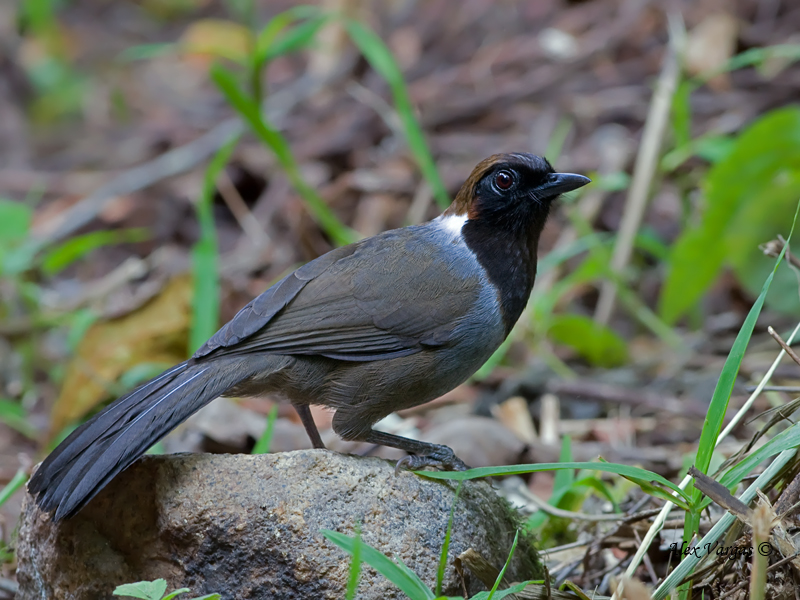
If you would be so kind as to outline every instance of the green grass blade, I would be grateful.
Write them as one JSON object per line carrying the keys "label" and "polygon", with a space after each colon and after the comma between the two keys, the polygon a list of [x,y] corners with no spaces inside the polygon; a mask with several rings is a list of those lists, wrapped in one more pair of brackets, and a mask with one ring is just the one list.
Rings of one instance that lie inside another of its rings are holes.
{"label": "green grass blade", "polygon": [[28,478],[27,472],[23,469],[19,469],[8,483],[0,491],[0,508],[11,498],[11,496],[27,482]]}
{"label": "green grass blade", "polygon": [[263,60],[270,61],[280,56],[304,49],[311,45],[322,26],[330,20],[330,16],[326,15],[319,15],[304,21],[289,29],[285,32],[271,40],[265,43],[264,49]]}
{"label": "green grass blade", "polygon": [[[776,260],[774,268],[767,278],[758,297],[751,309],[735,340],[730,352],[725,362],[716,386],[705,418],[695,462],[695,467],[704,473],[707,473],[713,451],[722,426],[735,381],[742,363],[743,357],[773,278],[783,258],[792,236],[800,207],[799,202],[787,243]],[[693,495],[696,500],[701,494],[699,490],[695,490]]]}
{"label": "green grass blade", "polygon": [[[393,583],[412,600],[434,600],[435,596],[431,590],[401,561],[395,562],[374,548],[362,542],[361,547],[362,560],[371,566]],[[322,535],[332,542],[352,555],[354,550],[355,543],[354,538],[341,533],[329,530],[321,530]]]}
{"label": "green grass blade", "polygon": [[116,61],[123,63],[128,63],[138,61],[150,60],[164,56],[177,53],[177,44],[173,42],[168,43],[148,43],[135,45],[124,49],[117,55]]}
{"label": "green grass blade", "polygon": [[591,224],[582,217],[579,211],[571,210],[567,212],[568,217],[580,236],[587,239],[590,243],[590,258],[595,262],[598,271],[596,276],[605,280],[610,280],[615,284],[620,301],[629,312],[646,327],[666,343],[675,349],[683,348],[683,343],[679,335],[666,323],[662,320],[639,298],[637,294],[630,290],[624,279],[617,272],[610,268],[611,254],[610,246],[604,243],[602,238],[589,237],[593,232]]}
{"label": "green grass blade", "polygon": [[517,530],[509,554],[505,563],[503,567],[498,575],[490,592],[488,596],[487,600],[492,600],[496,592],[499,585],[502,581],[504,575],[511,562],[518,542],[519,536],[519,530]]}
{"label": "green grass blade", "polygon": [[[628,478],[659,484],[675,492],[685,501],[689,504],[690,498],[685,491],[659,474],[633,466],[604,462],[570,462],[568,463],[543,463],[474,468],[466,471],[414,471],[418,475],[432,479],[443,479],[461,481],[493,476],[525,474],[543,471],[566,469],[584,469],[618,474]],[[671,498],[674,503],[679,498]]]}
{"label": "green grass blade", "polygon": [[449,549],[451,537],[454,514],[458,498],[464,483],[460,481],[455,493],[449,516],[445,537],[440,555],[439,563],[437,571],[436,592],[437,597],[442,594],[442,587]]}
{"label": "green grass blade", "polygon": [[[295,47],[292,43],[285,47],[281,41],[285,38],[284,31],[295,22],[304,19],[312,20],[320,17],[319,8],[311,6],[298,6],[289,9],[272,17],[269,21],[261,30],[256,38],[255,59],[256,64],[260,65],[281,54],[299,49],[303,46]],[[280,44],[279,50],[283,50],[275,54],[277,44]]]}
{"label": "green grass blade", "polygon": [[313,218],[335,243],[341,245],[350,243],[358,239],[357,233],[342,224],[316,191],[304,181],[299,167],[285,138],[264,119],[257,104],[243,93],[236,82],[235,78],[229,71],[218,65],[214,65],[211,70],[211,77],[226,98],[256,135],[274,154],[295,189],[303,199]]}
{"label": "green grass blade", "polygon": [[218,266],[218,257],[217,238],[213,212],[213,200],[216,188],[216,179],[228,161],[240,137],[235,135],[213,157],[206,171],[201,195],[196,206],[196,212],[201,231],[200,238],[192,248],[192,274],[193,278],[192,313],[189,341],[189,355],[197,350],[219,327],[220,288]]}
{"label": "green grass blade", "polygon": [[571,119],[567,117],[561,117],[557,123],[548,141],[545,151],[544,156],[553,164],[557,163],[562,151],[568,135],[573,130],[573,123]]}
{"label": "green grass blade", "polygon": [[[795,450],[789,450],[781,453],[756,479],[738,498],[747,505],[755,498],[758,490],[768,490],[770,484],[790,461],[794,460]],[[686,556],[667,577],[663,580],[652,594],[653,600],[664,600],[673,590],[677,585],[687,577],[701,559],[699,553]],[[706,535],[693,545],[704,548],[706,544],[714,544],[729,530],[737,518],[733,513],[725,512]]]}
{"label": "green grass blade", "polygon": [[617,500],[609,488],[603,481],[593,475],[584,477],[575,481],[573,487],[578,488],[588,488],[592,490],[612,505],[612,512],[617,513],[622,512],[620,508]]}
{"label": "green grass blade", "polygon": [[26,411],[18,401],[10,400],[0,397],[0,423],[4,424],[30,439],[36,440],[38,436],[36,428],[30,423]]}
{"label": "green grass blade", "polygon": [[140,242],[150,238],[150,234],[146,228],[130,228],[119,230],[103,230],[92,232],[74,237],[47,251],[42,260],[42,268],[45,274],[51,276],[59,272],[74,262],[96,249],[111,245],[133,242]]}
{"label": "green grass blade", "polygon": [[777,44],[775,45],[758,48],[752,48],[730,58],[726,63],[719,67],[709,70],[698,75],[693,81],[696,85],[701,85],[717,75],[721,73],[727,72],[750,66],[760,66],[772,59],[783,59],[790,63],[800,60],[800,44]]}
{"label": "green grass blade", "polygon": [[345,23],[345,27],[353,42],[375,71],[385,79],[389,85],[397,113],[402,124],[408,146],[423,175],[429,184],[439,206],[444,209],[451,203],[444,184],[436,167],[421,127],[417,121],[407,88],[400,69],[391,52],[378,35],[359,22],[347,19]]}
{"label": "green grass blade", "polygon": [[609,244],[614,240],[610,234],[603,232],[584,234],[563,248],[556,248],[551,251],[545,256],[539,259],[537,265],[537,277],[542,275],[555,268],[565,263],[570,259],[592,249],[598,245]]}
{"label": "green grass blade", "polygon": [[353,539],[353,546],[351,564],[346,591],[346,600],[354,600],[357,591],[361,569],[361,535],[360,528],[357,523],[355,530],[356,535]]}
{"label": "green grass blade", "polygon": [[190,592],[190,588],[182,588],[175,590],[164,596],[161,600],[174,600],[178,596]]}
{"label": "green grass blade", "polygon": [[[554,477],[553,490],[562,493],[571,488],[576,478],[576,474],[574,471],[565,469],[557,471]],[[571,438],[567,435],[563,435],[559,458],[559,462],[565,463],[572,462],[572,457]]]}
{"label": "green grass blade", "polygon": [[264,454],[270,452],[271,442],[274,431],[274,427],[278,412],[278,405],[274,403],[268,414],[266,427],[265,430],[252,449],[251,454]]}
{"label": "green grass blade", "polygon": [[[531,580],[516,584],[504,590],[498,591],[493,595],[493,600],[500,600],[514,594],[523,591],[529,584],[544,583]],[[471,597],[470,600],[488,600],[490,597],[490,592],[484,591]]]}
{"label": "green grass blade", "polygon": [[[553,484],[553,489],[548,502],[551,506],[557,507],[562,498],[570,491],[576,478],[576,472],[568,469],[563,469],[556,471]],[[549,518],[548,514],[541,510],[537,510],[529,518],[525,526],[530,529],[538,529],[543,526]],[[559,458],[559,463],[565,463],[572,462],[571,438],[567,435],[562,437],[562,443]]]}
{"label": "green grass blade", "polygon": [[677,497],[670,493],[668,489],[644,480],[633,477],[622,476],[638,486],[647,494],[672,503],[687,511],[691,508],[688,503],[680,497]]}
{"label": "green grass blade", "polygon": [[755,468],[759,464],[768,458],[786,450],[800,446],[800,423],[796,423],[787,429],[781,432],[774,437],[741,461],[732,467],[720,478],[719,482],[724,486],[729,488],[737,484]]}
{"label": "green grass blade", "polygon": [[[787,242],[776,260],[773,268],[763,285],[760,293],[738,333],[730,352],[724,364],[707,411],[695,460],[695,467],[703,473],[707,473],[727,409],[737,375],[746,349],[773,279],[789,245],[800,210],[800,203],[798,203]],[[699,528],[700,516],[699,510],[692,510],[687,514],[684,525],[683,540],[688,545]],[[703,494],[690,483],[685,490],[691,494],[691,506],[700,507]],[[681,598],[688,596],[691,585],[690,580],[679,588]]]}

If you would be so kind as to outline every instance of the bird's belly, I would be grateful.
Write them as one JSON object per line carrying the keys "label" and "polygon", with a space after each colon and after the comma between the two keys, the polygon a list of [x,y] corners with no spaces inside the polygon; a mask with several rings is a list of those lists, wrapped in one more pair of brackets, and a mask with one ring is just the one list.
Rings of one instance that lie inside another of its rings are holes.
{"label": "bird's belly", "polygon": [[348,406],[380,418],[391,412],[423,404],[446,393],[462,383],[481,367],[504,340],[504,332],[499,316],[492,311],[488,319],[477,317],[461,324],[459,336],[447,346],[423,350],[412,355],[385,360],[362,362],[351,362],[316,356],[283,357],[278,369],[254,377],[240,384],[232,391],[232,395],[255,395],[265,393],[276,393],[296,404],[317,404],[335,407]]}
{"label": "bird's belly", "polygon": [[413,355],[386,360],[361,363],[338,363],[329,374],[329,382],[323,393],[311,402],[335,406],[361,407],[380,418],[391,412],[423,404],[448,392],[465,381],[482,366],[504,340],[504,330],[499,321],[499,316],[493,313],[491,322],[478,318],[469,323],[462,323],[460,334],[452,343],[446,346],[424,350]]}
{"label": "bird's belly", "polygon": [[491,340],[483,337],[470,344],[462,343],[447,348],[423,352],[415,355],[392,360],[392,364],[384,368],[376,362],[369,365],[365,379],[368,383],[353,400],[357,403],[362,401],[373,402],[382,407],[386,413],[404,409],[426,403],[450,391],[465,381],[481,367],[502,342],[502,337],[498,340]]}

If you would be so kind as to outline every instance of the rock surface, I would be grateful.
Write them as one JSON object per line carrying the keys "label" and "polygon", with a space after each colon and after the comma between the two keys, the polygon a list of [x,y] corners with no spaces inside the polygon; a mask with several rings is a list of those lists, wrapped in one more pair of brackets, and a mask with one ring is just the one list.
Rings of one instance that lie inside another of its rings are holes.
{"label": "rock surface", "polygon": [[[186,455],[146,456],[112,482],[75,518],[55,524],[26,497],[18,543],[19,599],[108,599],[116,585],[165,577],[170,590],[187,586],[195,596],[216,592],[226,600],[263,599],[343,599],[350,562],[350,556],[320,535],[321,528],[353,535],[355,524],[360,523],[363,541],[391,557],[400,559],[430,587],[435,587],[437,565],[456,488],[455,483],[429,480],[405,471],[395,476],[393,464],[381,459],[352,457],[318,449],[266,455]],[[513,510],[483,481],[470,481],[461,490],[455,512],[444,590],[447,595],[463,595],[462,581],[453,568],[453,558],[471,546],[500,569],[511,546],[517,523]],[[511,581],[542,577],[536,552],[522,536],[506,578]],[[359,599],[405,598],[398,588],[364,564],[358,594]],[[465,583],[470,594],[484,588],[467,572]]]}

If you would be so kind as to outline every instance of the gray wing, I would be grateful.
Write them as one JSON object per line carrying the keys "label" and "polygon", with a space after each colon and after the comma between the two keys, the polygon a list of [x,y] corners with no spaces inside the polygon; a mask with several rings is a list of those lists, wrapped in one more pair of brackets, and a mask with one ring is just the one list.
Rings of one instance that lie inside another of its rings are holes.
{"label": "gray wing", "polygon": [[444,254],[443,246],[413,233],[414,227],[389,232],[333,251],[305,265],[273,286],[245,307],[194,355],[198,359],[222,348],[229,353],[268,352],[278,354],[317,355],[349,361],[382,360],[416,353],[425,348],[448,344],[454,337],[458,323],[475,306],[480,290],[481,278],[464,259]]}

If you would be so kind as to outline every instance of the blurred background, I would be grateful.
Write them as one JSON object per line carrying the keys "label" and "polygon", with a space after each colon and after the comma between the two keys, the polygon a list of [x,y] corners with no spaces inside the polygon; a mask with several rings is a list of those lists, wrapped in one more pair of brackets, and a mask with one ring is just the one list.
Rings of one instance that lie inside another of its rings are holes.
{"label": "blurred background", "polygon": [[[3,584],[13,587],[13,536],[26,472],[78,423],[123,392],[186,357],[243,305],[289,271],[342,243],[437,216],[478,161],[496,152],[522,151],[545,155],[559,171],[587,174],[594,183],[561,200],[544,234],[535,294],[508,342],[471,381],[433,403],[385,420],[386,430],[451,446],[471,466],[603,458],[638,465],[673,478],[684,471],[723,363],[791,228],[800,192],[800,5],[790,0],[539,0],[535,2],[475,0],[331,0],[303,6],[292,2],[248,0],[24,0],[0,3],[0,486],[14,483],[2,497]],[[284,451],[311,446],[293,411],[269,398],[218,400],[168,437],[155,451]],[[750,382],[764,374],[779,348],[765,330],[770,324],[787,339],[800,309],[796,267],[782,263],[775,276],[730,403],[742,404]],[[591,498],[622,503],[627,487],[601,481],[554,490],[554,477],[546,472],[524,481],[523,488],[573,511]],[[576,527],[537,512],[544,545],[575,539]],[[329,432],[330,412],[314,413],[329,447],[350,452],[376,451],[341,443]],[[756,402],[759,409],[782,405],[794,396],[778,386]],[[772,378],[777,386],[798,383],[798,366],[786,362]],[[731,448],[760,428],[759,420],[737,427]]]}

